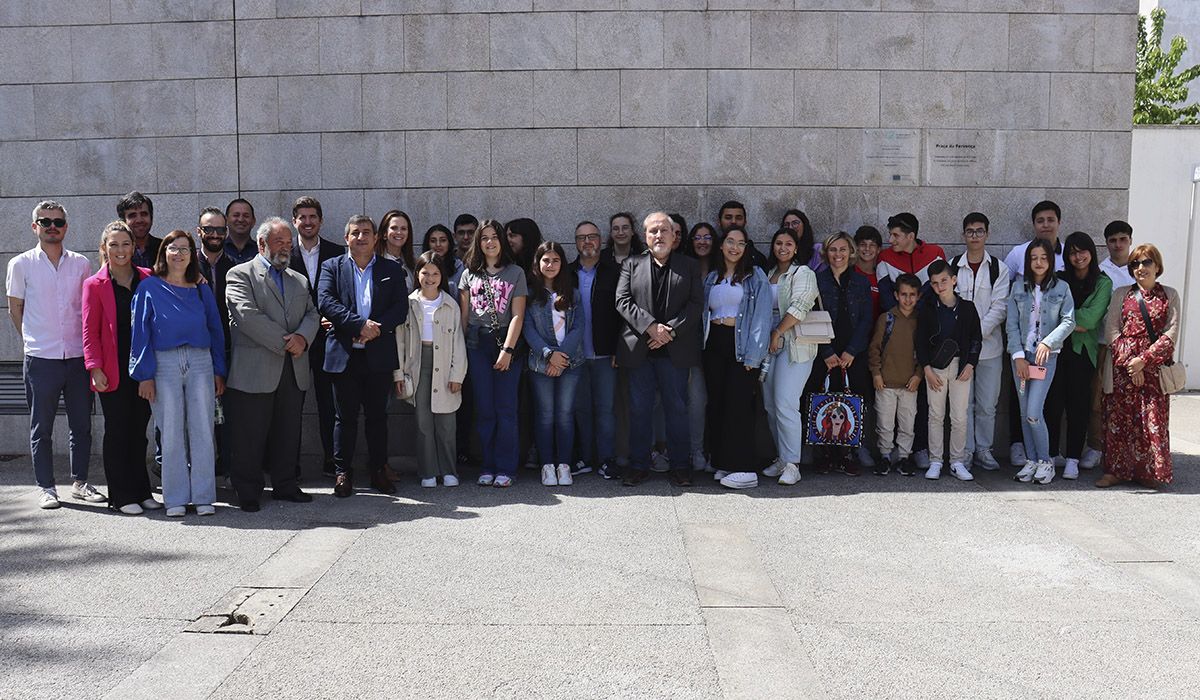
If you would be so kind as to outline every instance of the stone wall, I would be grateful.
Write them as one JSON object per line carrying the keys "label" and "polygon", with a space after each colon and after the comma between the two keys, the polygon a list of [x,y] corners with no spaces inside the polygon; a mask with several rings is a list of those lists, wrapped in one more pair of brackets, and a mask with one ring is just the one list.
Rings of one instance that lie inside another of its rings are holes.
{"label": "stone wall", "polygon": [[[194,226],[198,209],[243,194],[265,215],[287,212],[294,196],[313,193],[326,206],[326,235],[336,239],[347,216],[399,207],[409,211],[419,232],[464,211],[502,219],[531,215],[551,237],[567,241],[578,219],[602,220],[618,209],[679,211],[690,221],[714,218],[719,203],[732,196],[747,203],[753,237],[764,240],[787,207],[805,208],[819,234],[884,221],[889,214],[908,209],[921,217],[925,239],[957,243],[961,215],[976,208],[992,217],[996,248],[1026,237],[1031,203],[1048,196],[1064,204],[1066,229],[1095,232],[1127,211],[1136,0],[243,0],[8,0],[0,4],[0,214],[0,261],[31,244],[28,215],[37,198],[53,196],[70,209],[72,247],[93,250],[102,224],[114,218],[117,195],[138,188],[156,200],[156,233]],[[878,129],[916,129],[920,176],[911,184],[887,185],[865,169],[869,144]],[[926,152],[934,143],[963,137],[977,145],[978,159],[966,181],[933,179]],[[18,359],[21,346],[9,324],[0,324],[0,359]]]}

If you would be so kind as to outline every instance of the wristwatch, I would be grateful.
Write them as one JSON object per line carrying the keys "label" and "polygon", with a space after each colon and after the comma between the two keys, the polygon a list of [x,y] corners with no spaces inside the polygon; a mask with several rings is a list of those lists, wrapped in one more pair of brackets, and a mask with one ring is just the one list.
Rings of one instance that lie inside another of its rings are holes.
{"label": "wristwatch", "polygon": [[514,349],[515,348],[506,346],[502,348],[502,351],[508,354],[512,355],[514,353]]}

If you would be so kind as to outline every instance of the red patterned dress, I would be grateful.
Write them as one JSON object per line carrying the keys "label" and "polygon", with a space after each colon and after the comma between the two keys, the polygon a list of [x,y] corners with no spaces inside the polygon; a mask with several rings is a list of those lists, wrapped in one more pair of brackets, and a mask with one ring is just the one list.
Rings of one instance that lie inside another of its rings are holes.
{"label": "red patterned dress", "polygon": [[[1113,392],[1104,396],[1104,413],[1107,423],[1104,442],[1105,470],[1123,480],[1138,480],[1151,479],[1167,483],[1172,482],[1172,460],[1170,451],[1168,425],[1170,397],[1160,391],[1157,376],[1159,366],[1171,360],[1174,350],[1172,338],[1162,333],[1167,324],[1169,301],[1161,283],[1144,296],[1152,325],[1161,334],[1152,345],[1138,305],[1136,294],[1128,294],[1122,303],[1119,333],[1110,344],[1113,367]],[[1145,362],[1144,381],[1141,387],[1134,386],[1124,366],[1137,356]]]}

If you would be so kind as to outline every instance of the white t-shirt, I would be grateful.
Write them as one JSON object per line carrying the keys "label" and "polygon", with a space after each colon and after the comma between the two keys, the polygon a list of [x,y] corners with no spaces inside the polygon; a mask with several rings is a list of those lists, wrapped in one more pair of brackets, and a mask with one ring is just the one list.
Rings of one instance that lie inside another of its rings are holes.
{"label": "white t-shirt", "polygon": [[430,301],[422,296],[420,301],[423,314],[423,318],[421,330],[421,340],[424,342],[432,342],[434,338],[434,317],[436,310],[440,304],[440,296]]}
{"label": "white t-shirt", "polygon": [[560,346],[565,339],[567,330],[566,325],[566,313],[557,309],[556,303],[560,296],[555,293],[551,293],[550,297],[551,313],[553,326],[556,339]]}

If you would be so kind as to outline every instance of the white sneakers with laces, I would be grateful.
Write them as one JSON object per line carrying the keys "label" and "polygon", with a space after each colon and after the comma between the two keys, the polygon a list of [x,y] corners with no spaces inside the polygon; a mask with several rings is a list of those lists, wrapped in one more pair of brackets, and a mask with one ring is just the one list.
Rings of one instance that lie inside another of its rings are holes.
{"label": "white sneakers with laces", "polygon": [[1024,464],[1023,468],[1015,475],[1014,479],[1021,482],[1026,483],[1030,482],[1039,466],[1038,462],[1031,460],[1027,460]]}
{"label": "white sneakers with laces", "polygon": [[559,486],[568,486],[573,484],[573,480],[570,466],[567,464],[559,464],[557,467],[557,481]]}
{"label": "white sneakers with laces", "polygon": [[1079,474],[1080,460],[1071,458],[1073,459],[1067,459],[1065,463],[1062,478],[1070,480],[1074,480],[1078,479]]}
{"label": "white sneakers with laces", "polygon": [[457,476],[451,474],[443,475],[443,485],[447,487],[457,487],[459,484],[459,480]]}
{"label": "white sneakers with laces", "polygon": [[753,488],[758,486],[758,476],[756,472],[734,472],[729,474],[720,480],[721,485],[733,489],[744,489]]}
{"label": "white sneakers with laces", "polygon": [[943,466],[942,462],[931,461],[925,475],[925,479],[935,480],[940,479],[941,473]]}
{"label": "white sneakers with laces", "polygon": [[782,473],[784,466],[783,462],[777,458],[772,464],[762,470],[762,476],[773,478],[779,477]]}
{"label": "white sneakers with laces", "polygon": [[1085,449],[1081,459],[1079,462],[1079,466],[1085,469],[1092,469],[1099,466],[1103,456],[1103,452],[1089,448]]}
{"label": "white sneakers with laces", "polygon": [[541,481],[544,486],[558,486],[558,479],[554,464],[543,464],[541,471]]}
{"label": "white sneakers with laces", "polygon": [[107,497],[97,491],[93,486],[86,482],[75,482],[71,488],[71,496],[75,499],[91,503],[102,503],[107,501]]}
{"label": "white sneakers with laces", "polygon": [[782,485],[793,485],[797,483],[802,479],[797,465],[793,463],[787,463],[784,467],[778,483]]}
{"label": "white sneakers with laces", "polygon": [[58,509],[61,505],[55,487],[43,489],[39,498],[39,507],[42,509]]}
{"label": "white sneakers with laces", "polygon": [[1055,475],[1055,467],[1053,461],[1044,461],[1039,463],[1033,476],[1033,481],[1039,484],[1044,485],[1051,483]]}
{"label": "white sneakers with laces", "polygon": [[951,474],[960,481],[971,481],[975,479],[972,474],[962,462],[952,462],[950,468]]}

